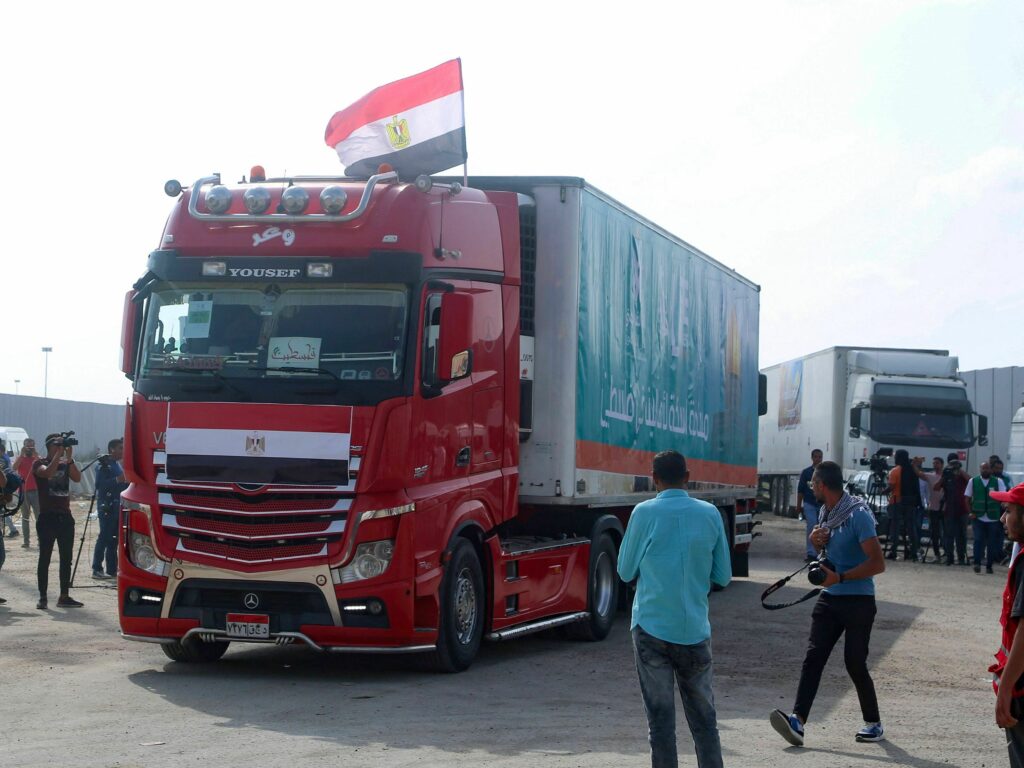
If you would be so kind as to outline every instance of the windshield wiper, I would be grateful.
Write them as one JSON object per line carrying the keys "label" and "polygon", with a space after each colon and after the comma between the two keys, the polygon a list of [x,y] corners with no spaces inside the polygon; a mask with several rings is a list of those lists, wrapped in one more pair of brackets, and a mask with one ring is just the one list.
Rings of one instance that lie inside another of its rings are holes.
{"label": "windshield wiper", "polygon": [[262,373],[268,373],[271,371],[278,373],[317,374],[325,374],[336,381],[341,381],[337,374],[326,368],[295,368],[291,367],[285,368],[269,368],[265,366],[250,366],[249,371],[258,371]]}
{"label": "windshield wiper", "polygon": [[251,399],[251,396],[244,389],[233,382],[229,377],[225,377],[220,371],[214,370],[208,370],[202,372],[211,374],[216,381],[214,386],[205,383],[197,382],[183,383],[181,386],[184,391],[203,391],[216,392],[222,390],[226,385],[245,400]]}

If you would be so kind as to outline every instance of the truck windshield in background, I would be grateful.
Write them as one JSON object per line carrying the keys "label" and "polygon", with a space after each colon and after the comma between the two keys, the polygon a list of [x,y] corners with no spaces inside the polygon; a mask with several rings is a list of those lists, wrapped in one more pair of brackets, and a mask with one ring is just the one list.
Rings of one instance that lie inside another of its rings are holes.
{"label": "truck windshield in background", "polygon": [[973,443],[973,428],[971,408],[964,389],[955,387],[933,386],[898,383],[877,383],[871,401],[870,434],[876,441],[901,444],[953,448],[967,448]]}
{"label": "truck windshield in background", "polygon": [[409,301],[408,288],[401,284],[361,284],[341,283],[328,286],[260,284],[220,285],[164,285],[154,289],[148,301],[142,345],[141,376],[150,380],[187,374],[249,379],[273,379],[329,375],[340,381],[393,382],[402,377]]}

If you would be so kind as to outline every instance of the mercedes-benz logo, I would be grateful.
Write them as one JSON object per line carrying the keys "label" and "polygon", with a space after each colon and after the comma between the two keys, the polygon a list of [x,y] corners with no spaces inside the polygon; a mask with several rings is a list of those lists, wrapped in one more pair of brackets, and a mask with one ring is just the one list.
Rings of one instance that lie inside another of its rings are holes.
{"label": "mercedes-benz logo", "polygon": [[254,593],[249,592],[245,595],[243,599],[244,606],[248,609],[252,610],[257,608],[259,605],[259,597]]}

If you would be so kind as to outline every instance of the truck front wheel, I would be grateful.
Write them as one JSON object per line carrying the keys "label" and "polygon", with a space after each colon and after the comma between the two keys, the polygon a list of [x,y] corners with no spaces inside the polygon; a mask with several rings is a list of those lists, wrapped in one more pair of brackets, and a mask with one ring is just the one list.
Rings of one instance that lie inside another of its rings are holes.
{"label": "truck front wheel", "polygon": [[450,560],[441,586],[440,617],[437,648],[427,661],[429,666],[437,671],[458,672],[468,668],[477,654],[482,638],[486,603],[482,570],[478,556],[473,546],[468,540],[459,539],[453,548]]}
{"label": "truck front wheel", "polygon": [[219,660],[224,655],[230,643],[225,641],[205,642],[193,637],[186,640],[160,645],[166,656],[173,661],[195,663],[207,663]]}
{"label": "truck front wheel", "polygon": [[590,641],[601,641],[608,635],[613,625],[618,603],[618,593],[619,581],[616,569],[617,556],[615,546],[610,536],[603,534],[594,541],[591,546],[588,577],[588,617],[566,627],[569,636],[575,639]]}

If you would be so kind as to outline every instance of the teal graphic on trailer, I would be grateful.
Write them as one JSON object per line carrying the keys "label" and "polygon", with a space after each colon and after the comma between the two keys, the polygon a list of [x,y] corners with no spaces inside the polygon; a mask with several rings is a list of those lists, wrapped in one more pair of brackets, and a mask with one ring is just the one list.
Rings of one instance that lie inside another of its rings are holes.
{"label": "teal graphic on trailer", "polygon": [[678,243],[586,191],[582,194],[577,385],[577,440],[652,453],[672,447],[690,458],[742,467],[756,467],[757,377],[757,290]]}

